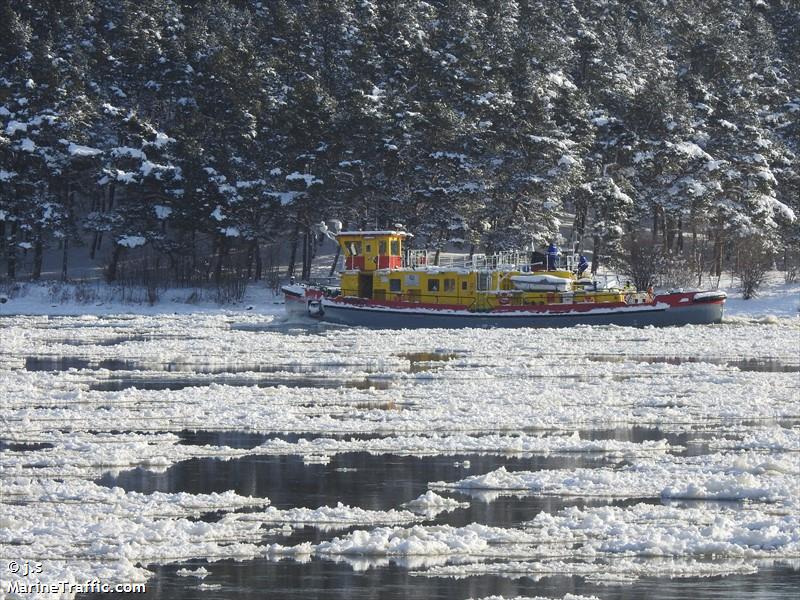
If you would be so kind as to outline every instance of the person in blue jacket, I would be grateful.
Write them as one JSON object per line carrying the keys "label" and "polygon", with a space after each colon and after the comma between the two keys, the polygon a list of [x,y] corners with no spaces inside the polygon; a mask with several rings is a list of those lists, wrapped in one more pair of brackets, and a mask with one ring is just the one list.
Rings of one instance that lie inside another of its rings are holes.
{"label": "person in blue jacket", "polygon": [[577,274],[578,278],[582,277],[583,273],[589,268],[589,263],[587,259],[584,255],[580,255],[579,262],[577,270]]}
{"label": "person in blue jacket", "polygon": [[547,250],[547,268],[549,272],[557,269],[558,261],[559,249],[552,240]]}

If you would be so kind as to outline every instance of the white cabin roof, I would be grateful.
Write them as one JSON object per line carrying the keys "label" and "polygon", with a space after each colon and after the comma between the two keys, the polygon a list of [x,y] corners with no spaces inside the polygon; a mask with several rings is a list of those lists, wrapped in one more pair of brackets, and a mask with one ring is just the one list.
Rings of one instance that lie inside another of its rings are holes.
{"label": "white cabin roof", "polygon": [[375,230],[373,231],[343,231],[336,234],[338,236],[390,236],[388,235],[396,236],[413,237],[412,234],[404,231],[386,230]]}

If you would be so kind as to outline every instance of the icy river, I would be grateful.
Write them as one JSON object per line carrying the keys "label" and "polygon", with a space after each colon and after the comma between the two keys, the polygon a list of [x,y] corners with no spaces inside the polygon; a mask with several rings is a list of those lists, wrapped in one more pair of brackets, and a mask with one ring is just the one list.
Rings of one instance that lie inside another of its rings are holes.
{"label": "icy river", "polygon": [[[0,317],[0,599],[12,585],[62,582],[147,583],[141,598],[445,599],[539,597],[564,599],[681,598],[772,599],[793,597],[800,583],[800,319],[734,319],[716,326],[648,329],[581,327],[565,330],[372,331],[294,324],[272,315],[245,313],[146,316]],[[77,598],[113,598],[121,595],[78,593]]]}

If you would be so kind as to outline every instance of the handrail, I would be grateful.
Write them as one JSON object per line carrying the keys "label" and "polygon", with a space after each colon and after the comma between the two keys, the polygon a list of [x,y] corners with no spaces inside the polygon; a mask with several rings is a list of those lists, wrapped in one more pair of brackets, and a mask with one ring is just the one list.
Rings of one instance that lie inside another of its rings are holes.
{"label": "handrail", "polygon": [[[411,249],[406,251],[403,262],[403,268],[415,269],[436,266],[443,269],[498,270],[529,272],[543,271],[547,270],[545,261],[532,262],[529,252],[509,251],[502,251],[492,255],[476,254],[469,256],[454,256],[450,255],[440,256],[437,265],[435,259],[435,252],[422,249]],[[560,257],[555,266],[555,270],[562,270],[575,271],[576,264],[574,255],[567,254]]]}

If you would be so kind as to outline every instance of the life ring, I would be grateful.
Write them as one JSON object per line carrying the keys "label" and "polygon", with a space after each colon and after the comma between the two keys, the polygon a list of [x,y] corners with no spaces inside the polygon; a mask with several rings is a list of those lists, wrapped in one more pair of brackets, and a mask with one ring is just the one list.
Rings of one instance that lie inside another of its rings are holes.
{"label": "life ring", "polygon": [[510,304],[511,298],[510,299],[510,294],[506,292],[504,292],[499,295],[498,299],[498,303],[501,305],[505,306]]}

